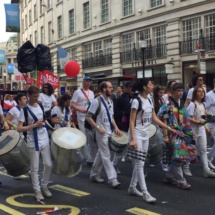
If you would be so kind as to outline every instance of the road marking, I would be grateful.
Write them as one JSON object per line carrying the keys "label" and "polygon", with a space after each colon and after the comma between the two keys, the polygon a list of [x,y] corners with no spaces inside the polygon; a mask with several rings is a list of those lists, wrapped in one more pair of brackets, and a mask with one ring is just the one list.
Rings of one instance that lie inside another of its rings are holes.
{"label": "road marking", "polygon": [[127,212],[138,215],[162,215],[157,213],[156,213],[146,210],[139,208],[136,207],[126,210]]}
{"label": "road marking", "polygon": [[9,214],[14,215],[12,214],[21,215],[26,215],[18,211],[6,206],[2,204],[0,204],[0,210],[1,210]]}
{"label": "road marking", "polygon": [[82,191],[74,189],[67,187],[57,184],[58,185],[49,186],[49,188],[62,192],[73,195],[79,197],[90,195],[91,194],[83,191]]}
{"label": "road marking", "polygon": [[[8,172],[6,170],[2,170],[1,172],[0,170],[0,174],[5,176],[14,177],[12,176],[6,173]],[[25,175],[23,175],[19,176],[20,179],[27,178],[29,176]]]}
{"label": "road marking", "polygon": [[[58,205],[56,204],[52,205],[30,204],[26,204],[18,202],[15,199],[19,197],[29,196],[34,197],[34,194],[28,193],[24,193],[26,194],[21,194],[12,196],[7,198],[6,201],[9,204],[17,207],[26,208],[46,208],[48,209],[56,207],[63,209],[70,209],[70,213],[67,215],[76,215],[80,214],[80,210],[79,208],[68,205]],[[14,213],[13,214],[19,215],[23,215],[25,214],[20,214]]]}

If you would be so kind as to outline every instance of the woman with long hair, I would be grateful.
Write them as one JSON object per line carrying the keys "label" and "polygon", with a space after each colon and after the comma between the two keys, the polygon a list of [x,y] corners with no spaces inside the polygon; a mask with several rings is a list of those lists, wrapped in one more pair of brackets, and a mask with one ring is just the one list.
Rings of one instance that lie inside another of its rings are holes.
{"label": "woman with long hair", "polygon": [[70,120],[72,112],[71,111],[70,106],[71,96],[67,94],[65,94],[59,98],[58,101],[58,105],[54,107],[51,111],[51,120],[54,125],[55,125],[54,128],[57,129],[63,127],[70,127],[71,123]]}
{"label": "woman with long hair", "polygon": [[204,104],[205,100],[205,91],[203,87],[202,86],[198,86],[194,88],[192,99],[187,109],[190,119],[192,131],[195,138],[197,150],[198,155],[200,156],[200,160],[202,164],[203,168],[203,177],[215,177],[215,173],[212,172],[208,166],[207,149],[207,144],[206,131],[209,131],[206,125],[206,121],[202,118],[202,116],[208,114]]}
{"label": "woman with long hair", "polygon": [[[149,129],[152,121],[153,121],[163,128],[176,132],[159,120],[155,114],[152,102],[147,96],[152,93],[154,88],[154,85],[150,79],[146,78],[141,79],[137,80],[133,87],[133,91],[139,91],[138,97],[134,98],[131,105],[130,125],[128,135],[129,133],[130,146],[128,149],[127,155],[132,158],[133,166],[133,172],[132,177],[128,191],[130,195],[142,196],[144,201],[148,203],[152,203],[157,200],[149,194],[145,181],[144,170],[144,166],[147,153],[149,145]],[[136,187],[138,181],[142,192],[139,192]]]}
{"label": "woman with long hair", "polygon": [[42,91],[39,96],[39,100],[38,101],[43,105],[46,117],[49,118],[51,113],[51,109],[52,107],[57,105],[57,103],[56,99],[54,95],[54,90],[52,85],[48,83],[45,83],[43,86]]}
{"label": "woman with long hair", "polygon": [[153,93],[154,105],[156,115],[157,114],[160,108],[164,102],[163,96],[165,91],[165,87],[160,86],[156,86]]}

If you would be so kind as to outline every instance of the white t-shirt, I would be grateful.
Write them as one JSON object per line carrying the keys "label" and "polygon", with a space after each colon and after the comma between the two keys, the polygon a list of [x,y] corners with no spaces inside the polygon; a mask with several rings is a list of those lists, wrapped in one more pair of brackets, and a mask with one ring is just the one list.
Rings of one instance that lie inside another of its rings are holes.
{"label": "white t-shirt", "polygon": [[[86,98],[81,89],[79,89],[74,92],[74,93],[71,101],[77,103],[78,106],[83,108],[86,109],[87,109],[89,105]],[[86,95],[89,99],[89,100],[91,103],[94,98],[94,93],[90,90],[86,91],[84,91]],[[85,117],[87,115],[78,111],[77,112],[77,119],[83,121],[85,121]]]}
{"label": "white t-shirt", "polygon": [[[212,90],[210,91],[206,94],[206,108],[209,113],[214,116],[215,116],[215,92]],[[207,123],[208,127],[211,129],[215,130],[215,124],[213,123]]]}
{"label": "white t-shirt", "polygon": [[[194,135],[195,137],[197,132],[198,135],[196,136],[201,136],[205,134],[205,130],[204,126],[200,126],[196,124],[191,122],[191,127]],[[198,120],[202,119],[203,120],[202,118],[197,118],[197,109],[196,105],[192,102],[191,101],[187,109],[188,113],[189,116],[193,116],[194,118]],[[202,102],[199,106],[199,113],[200,117],[201,115],[205,115],[205,108]]]}
{"label": "white t-shirt", "polygon": [[1,104],[0,107],[0,115],[3,115],[3,112]]}
{"label": "white t-shirt", "polygon": [[162,97],[165,103],[169,100],[169,98],[168,94],[164,94]]}
{"label": "white t-shirt", "polygon": [[[149,102],[148,98],[146,99],[140,96],[137,96],[141,99],[142,105],[142,110],[138,112],[137,113],[136,120],[136,124],[134,130],[134,135],[135,139],[146,140],[148,139],[149,135],[149,130],[152,119],[153,105]],[[138,100],[136,99],[132,100],[131,109],[135,109],[138,110],[139,104]],[[130,131],[129,133],[129,139],[130,137]]]}
{"label": "white t-shirt", "polygon": [[44,108],[44,111],[47,111],[51,109],[53,102],[56,102],[56,99],[53,94],[50,96],[47,95],[43,93],[40,93],[38,101],[39,99],[40,103],[41,101]]}
{"label": "white t-shirt", "polygon": [[[49,139],[48,135],[47,130],[45,127],[37,128],[38,140],[39,147],[46,146],[48,143],[49,145]],[[38,120],[43,120],[43,113],[41,108],[38,103],[35,107],[28,105],[27,103],[27,105],[32,112],[34,113]],[[33,133],[33,129],[27,131],[27,143],[28,147],[35,147],[34,137]],[[23,123],[25,122],[24,112],[22,108],[20,115],[19,121]],[[28,111],[28,125],[30,125],[34,124],[34,120]]]}
{"label": "white t-shirt", "polygon": [[15,100],[9,101],[11,100],[5,100],[4,103],[5,103],[12,106],[16,106],[17,104]]}
{"label": "white t-shirt", "polygon": [[9,112],[12,116],[11,122],[17,125],[19,121],[21,109],[20,110],[16,107],[14,107],[10,109]]}
{"label": "white t-shirt", "polygon": [[[108,116],[106,110],[104,106],[101,101],[101,109],[97,116],[96,120],[96,124],[98,125],[106,131],[106,134],[104,135],[100,134],[96,129],[97,134],[96,132],[96,136],[97,135],[104,140],[106,138],[108,138],[111,133],[112,133],[110,123],[108,119]],[[94,114],[95,114],[99,106],[99,103],[97,99],[93,99],[92,102],[88,111]],[[105,102],[109,111],[110,116],[112,122],[113,114],[114,114],[113,107],[113,103],[109,97],[107,102],[104,98],[104,100]]]}
{"label": "white t-shirt", "polygon": [[[194,88],[192,88],[188,91],[187,98],[188,99],[192,100],[192,99]],[[205,95],[207,92],[205,88],[203,88],[205,91]]]}
{"label": "white t-shirt", "polygon": [[[66,110],[65,107],[62,113],[61,107],[57,106],[53,107],[53,108],[51,112],[51,116],[55,115],[55,114],[57,115],[57,119],[61,120],[65,120],[65,114]],[[68,122],[67,127],[70,127],[70,122],[71,124],[70,117],[72,114],[71,110],[70,109],[69,107]],[[54,128],[56,129],[61,128],[61,125],[59,124],[55,124]]]}

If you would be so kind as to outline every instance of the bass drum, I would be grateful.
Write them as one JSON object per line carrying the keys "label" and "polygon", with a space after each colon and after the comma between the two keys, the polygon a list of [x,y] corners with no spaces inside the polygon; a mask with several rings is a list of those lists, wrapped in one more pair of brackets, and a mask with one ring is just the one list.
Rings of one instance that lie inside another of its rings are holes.
{"label": "bass drum", "polygon": [[19,176],[26,173],[30,170],[30,160],[29,158],[27,145],[23,138],[22,137],[17,131],[13,130],[9,130],[2,133],[2,136],[0,136],[0,161],[4,167],[7,171],[8,174],[14,176]]}
{"label": "bass drum", "polygon": [[160,128],[157,126],[153,124],[150,125],[149,136],[149,146],[146,160],[146,164],[150,165],[151,164],[155,164],[162,160],[163,156],[163,135]]}
{"label": "bass drum", "polygon": [[79,129],[64,127],[66,128],[60,128],[55,131],[52,133],[51,142],[51,150],[53,161],[53,173],[57,175],[62,176],[72,177],[78,174],[81,170],[82,166],[82,162],[84,158],[83,151],[84,146],[86,143],[86,137],[82,131],[78,130]]}

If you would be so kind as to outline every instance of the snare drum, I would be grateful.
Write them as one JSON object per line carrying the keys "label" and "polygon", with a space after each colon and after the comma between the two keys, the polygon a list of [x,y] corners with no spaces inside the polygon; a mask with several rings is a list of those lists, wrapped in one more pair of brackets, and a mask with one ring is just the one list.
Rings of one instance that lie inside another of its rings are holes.
{"label": "snare drum", "polygon": [[122,136],[117,136],[115,132],[113,132],[110,137],[109,140],[109,146],[110,150],[117,154],[122,154],[127,145],[129,141],[128,140],[128,136],[124,133],[122,133]]}
{"label": "snare drum", "polygon": [[159,128],[153,124],[150,125],[149,136],[149,145],[146,162],[148,164],[155,164],[162,160],[163,156],[163,135],[160,129],[161,128]]}
{"label": "snare drum", "polygon": [[51,138],[52,143],[51,144],[51,151],[53,159],[53,173],[57,175],[62,176],[72,177],[76,175],[81,171],[82,165],[82,160],[84,159],[83,150],[84,146],[86,143],[86,137],[84,133],[79,130],[74,128],[64,127],[65,128],[60,128],[53,132]]}
{"label": "snare drum", "polygon": [[2,164],[7,171],[8,174],[14,176],[19,176],[26,173],[30,170],[30,160],[28,154],[27,144],[18,132],[14,130],[10,130],[2,133],[2,135],[0,138],[0,160]]}

